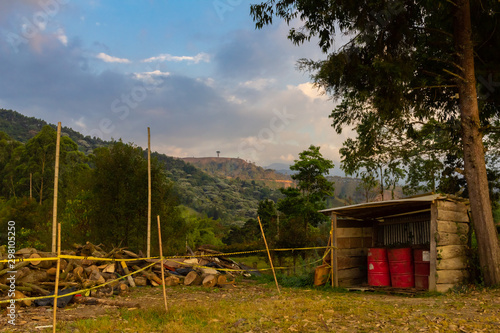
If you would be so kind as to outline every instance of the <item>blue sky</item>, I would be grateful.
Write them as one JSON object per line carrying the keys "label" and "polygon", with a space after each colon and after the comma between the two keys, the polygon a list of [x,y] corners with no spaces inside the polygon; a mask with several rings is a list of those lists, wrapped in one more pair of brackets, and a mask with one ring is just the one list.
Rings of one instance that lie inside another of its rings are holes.
{"label": "blue sky", "polygon": [[12,1],[0,1],[0,107],[10,109],[54,123],[59,122],[87,135],[118,139],[145,147],[147,143],[147,127],[151,127],[152,149],[176,157],[215,156],[218,149],[223,157],[239,157],[263,166],[273,163],[290,163],[311,144],[320,145],[322,153],[339,165],[338,150],[346,137],[335,134],[328,116],[335,103],[311,86],[309,74],[296,71],[296,61],[301,58],[319,59],[323,57],[314,42],[297,47],[287,40],[288,27],[280,22],[260,30],[255,30],[249,11],[250,0],[179,0],[171,1],[149,0],[34,0]]}

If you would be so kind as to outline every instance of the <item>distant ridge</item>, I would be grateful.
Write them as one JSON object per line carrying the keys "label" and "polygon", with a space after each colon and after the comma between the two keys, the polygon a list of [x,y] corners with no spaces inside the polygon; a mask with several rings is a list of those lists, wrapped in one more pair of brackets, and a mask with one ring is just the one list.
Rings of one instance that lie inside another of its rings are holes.
{"label": "distant ridge", "polygon": [[183,161],[191,164],[201,169],[210,174],[221,177],[232,179],[237,179],[265,183],[265,185],[275,188],[294,186],[294,183],[290,176],[278,173],[274,170],[270,169],[265,169],[252,163],[250,163],[240,158],[216,157],[189,157],[187,158],[182,158]]}

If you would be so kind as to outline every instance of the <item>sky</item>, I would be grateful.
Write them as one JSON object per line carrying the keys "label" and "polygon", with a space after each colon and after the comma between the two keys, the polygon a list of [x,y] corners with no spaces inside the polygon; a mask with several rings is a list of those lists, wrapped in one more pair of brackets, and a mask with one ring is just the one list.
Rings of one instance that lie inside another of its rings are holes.
{"label": "sky", "polygon": [[147,148],[147,128],[151,127],[151,149],[175,157],[210,157],[220,150],[220,157],[238,157],[262,166],[278,163],[290,164],[311,145],[320,146],[323,156],[335,162],[335,174],[342,174],[339,168],[339,149],[349,133],[336,134],[328,117],[336,102],[311,85],[310,73],[297,71],[297,61],[302,58],[319,59],[325,58],[314,41],[300,46],[293,45],[287,38],[289,27],[281,21],[257,31],[250,15],[250,3],[255,1],[239,0],[1,0],[0,5],[0,107],[13,110],[55,124],[59,122],[84,134],[108,140],[117,138]]}

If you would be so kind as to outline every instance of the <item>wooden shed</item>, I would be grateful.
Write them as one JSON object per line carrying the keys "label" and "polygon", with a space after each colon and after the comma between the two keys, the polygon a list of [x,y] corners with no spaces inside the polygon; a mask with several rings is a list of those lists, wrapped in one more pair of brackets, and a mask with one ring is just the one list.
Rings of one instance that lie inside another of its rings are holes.
{"label": "wooden shed", "polygon": [[432,194],[402,199],[368,203],[325,209],[320,212],[330,215],[332,220],[332,246],[333,258],[329,257],[326,262],[332,263],[333,285],[342,287],[366,285],[368,276],[367,267],[367,255],[370,248],[409,246],[414,249],[424,249],[428,255],[430,271],[428,281],[428,287],[430,291],[444,292],[466,280],[469,275],[468,269],[470,226],[468,201],[451,195]]}

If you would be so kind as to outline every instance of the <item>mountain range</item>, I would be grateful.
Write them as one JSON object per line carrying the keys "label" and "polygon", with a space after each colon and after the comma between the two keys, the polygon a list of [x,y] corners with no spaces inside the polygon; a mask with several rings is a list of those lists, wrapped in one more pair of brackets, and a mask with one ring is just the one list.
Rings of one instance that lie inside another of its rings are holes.
{"label": "mountain range", "polygon": [[[218,218],[228,223],[241,223],[247,219],[256,217],[258,202],[264,199],[278,200],[282,195],[278,188],[294,186],[294,182],[290,176],[292,173],[286,164],[276,163],[264,168],[238,158],[218,157],[205,157],[175,158],[156,152],[151,155],[162,163],[169,178],[175,182],[175,187],[181,204],[209,217]],[[14,139],[24,143],[37,134],[43,126],[49,125],[56,129],[56,126],[40,119],[25,116],[18,112],[10,110],[0,109],[0,129]],[[330,176],[328,178],[335,183],[335,195],[327,199],[327,206],[332,207],[362,202],[367,200],[359,190],[360,180],[346,177]],[[95,148],[111,145],[113,143],[95,137],[85,136],[69,127],[62,127],[62,134],[71,138],[85,154],[91,154]],[[396,188],[396,197],[402,197],[401,188]],[[389,199],[392,195],[386,191],[383,199]]]}

